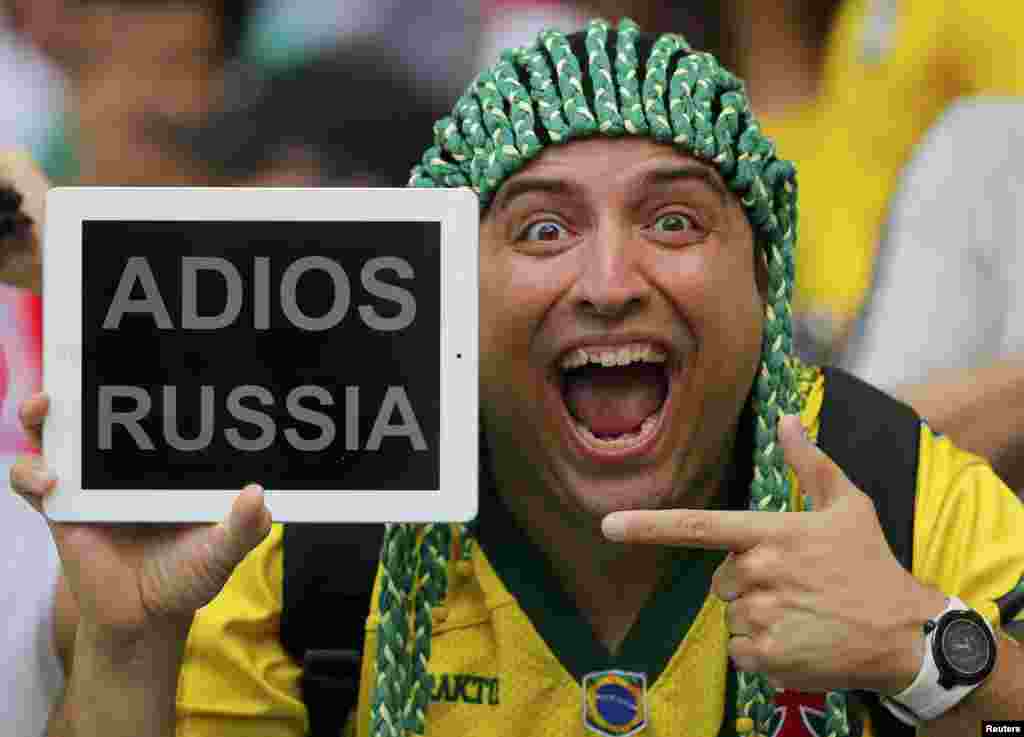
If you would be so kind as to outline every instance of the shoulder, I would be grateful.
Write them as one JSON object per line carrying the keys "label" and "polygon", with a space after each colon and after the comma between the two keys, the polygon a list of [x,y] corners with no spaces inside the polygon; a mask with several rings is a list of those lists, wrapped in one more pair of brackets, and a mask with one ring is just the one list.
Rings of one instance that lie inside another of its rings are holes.
{"label": "shoulder", "polygon": [[821,367],[810,365],[794,359],[793,364],[794,375],[800,410],[801,422],[810,435],[812,439],[816,438],[819,427],[821,409],[824,398],[825,384],[825,378]]}
{"label": "shoulder", "polygon": [[814,369],[798,366],[798,384],[803,404],[802,419],[810,437],[838,465],[853,484],[871,498],[888,542],[898,560],[909,570],[914,554],[915,489],[919,466],[921,420],[913,409],[847,372],[834,368]]}
{"label": "shoulder", "polygon": [[995,473],[985,460],[958,448],[946,437],[936,434],[924,423],[921,430],[921,446],[914,534],[914,576],[950,594],[956,594],[994,620],[1000,619],[1005,623],[1020,616],[1024,589],[1024,539],[1019,535],[1024,526],[1024,504]]}
{"label": "shoulder", "polygon": [[956,446],[951,439],[933,431],[911,408],[845,372],[829,368],[814,373],[805,367],[801,393],[805,398],[802,419],[809,432],[858,487],[873,499],[888,541],[899,559],[911,569],[916,578],[949,594],[958,595],[994,621],[1019,618],[1024,608],[1024,540],[1018,532],[1024,528],[1024,505],[983,459]]}
{"label": "shoulder", "polygon": [[808,433],[827,452],[841,454],[843,463],[836,459],[840,466],[856,460],[866,453],[884,451],[895,442],[900,453],[914,451],[918,444],[918,433],[921,420],[911,407],[878,388],[839,368],[811,366],[794,359],[793,363],[801,420]]}
{"label": "shoulder", "polygon": [[[941,525],[951,525],[958,530],[965,530],[982,522],[984,517],[994,514],[1007,522],[1024,522],[1024,504],[995,472],[987,460],[960,448],[948,437],[934,430],[922,420],[920,429],[917,486],[918,508],[918,523],[922,528],[935,530]],[[955,515],[944,521],[942,517],[954,510],[967,513],[969,507],[972,513],[965,516]],[[955,529],[944,529],[947,535],[954,535]]]}

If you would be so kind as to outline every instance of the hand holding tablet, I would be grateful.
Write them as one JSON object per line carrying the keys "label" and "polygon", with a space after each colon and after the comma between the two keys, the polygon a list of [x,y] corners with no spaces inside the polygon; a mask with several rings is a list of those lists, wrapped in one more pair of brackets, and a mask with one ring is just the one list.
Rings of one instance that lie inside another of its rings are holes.
{"label": "hand holding tablet", "polygon": [[[237,495],[221,525],[91,525],[50,521],[51,533],[60,555],[62,574],[73,593],[79,626],[88,626],[94,635],[102,633],[108,643],[159,642],[162,637],[171,642],[184,638],[195,611],[213,599],[242,559],[268,535],[271,520],[259,487],[247,487]],[[11,488],[37,510],[45,503],[58,481],[50,476],[44,459],[34,456],[22,456],[10,473]],[[47,395],[36,395],[21,404],[18,415],[32,445],[39,446],[51,403]]]}
{"label": "hand holding tablet", "polygon": [[89,189],[53,189],[47,204],[44,386],[53,401],[45,432],[45,451],[59,481],[45,503],[51,519],[71,521],[213,521],[223,519],[240,487],[255,481],[266,487],[266,501],[277,521],[462,521],[475,516],[477,491],[477,201],[469,191],[322,189]]}

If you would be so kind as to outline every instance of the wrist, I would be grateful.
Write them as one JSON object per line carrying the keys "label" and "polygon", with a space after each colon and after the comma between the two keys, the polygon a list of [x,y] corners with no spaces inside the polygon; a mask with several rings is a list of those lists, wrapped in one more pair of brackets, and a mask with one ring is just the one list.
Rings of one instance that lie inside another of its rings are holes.
{"label": "wrist", "polygon": [[943,716],[985,683],[995,668],[998,650],[993,627],[985,618],[954,595],[948,598],[943,611],[926,623],[924,656],[920,671],[911,685],[899,693],[881,695],[881,703],[907,725],[916,726]]}
{"label": "wrist", "polygon": [[921,595],[916,597],[914,605],[903,610],[905,614],[893,626],[890,637],[885,639],[892,644],[879,660],[882,666],[877,678],[867,689],[885,696],[891,696],[902,692],[914,682],[920,672],[925,655],[926,641],[925,625],[932,619],[942,613],[946,605],[946,597],[940,591],[920,585]]}
{"label": "wrist", "polygon": [[66,688],[62,714],[64,721],[74,724],[74,734],[114,737],[169,737],[175,734],[177,687],[188,629],[157,627],[129,636],[85,621],[80,623],[76,638],[75,661]]}
{"label": "wrist", "polygon": [[152,667],[162,661],[178,661],[183,653],[193,618],[189,617],[187,621],[165,622],[150,625],[143,629],[126,631],[97,624],[83,617],[79,621],[75,637],[75,654],[88,652],[93,659],[99,658],[114,667],[124,668],[141,667]]}

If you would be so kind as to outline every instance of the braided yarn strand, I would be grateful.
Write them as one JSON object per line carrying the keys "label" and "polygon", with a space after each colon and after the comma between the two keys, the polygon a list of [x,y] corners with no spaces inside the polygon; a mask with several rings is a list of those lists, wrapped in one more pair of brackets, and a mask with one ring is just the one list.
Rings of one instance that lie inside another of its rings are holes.
{"label": "braided yarn strand", "polygon": [[444,597],[448,586],[448,565],[452,543],[452,530],[448,525],[430,524],[424,526],[419,544],[416,596],[413,604],[414,616],[414,634],[412,644],[410,692],[403,696],[404,720],[407,729],[414,734],[425,734],[426,712],[433,690],[433,679],[428,670],[432,639],[433,609],[440,604]]}
{"label": "braided yarn strand", "polygon": [[607,51],[607,38],[610,24],[603,20],[596,20],[589,25],[586,34],[586,45],[591,83],[594,90],[594,110],[598,120],[598,126],[601,133],[611,136],[617,136],[625,133],[624,121],[616,101],[615,80],[612,73],[611,63]]}
{"label": "braided yarn strand", "polygon": [[[465,526],[436,524],[420,525],[388,525],[382,547],[381,583],[378,603],[381,615],[378,630],[376,678],[374,684],[370,732],[375,737],[403,737],[409,734],[423,735],[426,729],[426,712],[434,686],[428,667],[431,648],[434,610],[443,600],[448,588],[449,568],[453,548],[461,547],[460,562],[467,558],[471,549]],[[452,544],[455,536],[461,537],[459,545]]]}
{"label": "braided yarn strand", "polygon": [[[584,73],[565,36],[555,31],[542,32],[534,44],[505,52],[493,68],[477,77],[454,107],[453,114],[434,126],[434,143],[411,173],[410,187],[471,187],[477,194],[483,214],[503,180],[543,151],[545,137],[553,146],[579,137],[644,135],[713,164],[731,190],[740,198],[768,276],[761,355],[752,395],[755,422],[750,509],[782,513],[790,509],[791,481],[776,434],[780,416],[799,412],[801,404],[792,357],[792,296],[795,277],[794,248],[797,235],[797,185],[793,164],[777,158],[773,142],[762,132],[750,108],[743,84],[709,53],[693,51],[683,37],[669,33],[658,37],[643,65],[638,56],[639,27],[627,18],[617,26],[614,54],[609,54],[610,25],[605,20],[591,20],[583,37],[591,95],[585,94]],[[458,524],[447,538],[434,525],[424,533],[389,530],[384,555],[381,595],[381,634],[378,644],[377,678],[372,717],[374,735],[399,735],[406,726],[418,734],[422,729],[427,696],[431,608],[445,597],[448,564],[452,558],[467,566],[473,528]],[[735,725],[740,737],[769,735],[775,714],[774,691],[762,674],[739,672]],[[826,733],[831,737],[850,736],[845,694],[833,691],[827,695]],[[415,569],[416,584],[402,572]],[[408,634],[409,619],[414,621],[412,643]]]}
{"label": "braided yarn strand", "polygon": [[582,137],[597,132],[598,127],[596,118],[590,109],[583,91],[582,72],[578,61],[572,51],[564,34],[557,31],[546,31],[541,33],[540,40],[553,62],[557,88],[561,95],[564,115],[569,124],[570,137]]}
{"label": "braided yarn strand", "polygon": [[618,83],[621,109],[625,127],[628,132],[635,135],[647,133],[648,129],[647,119],[643,111],[643,104],[640,93],[639,72],[639,61],[635,47],[635,41],[640,32],[639,27],[629,19],[623,19],[619,24],[617,36],[617,51],[615,65],[616,79]]}
{"label": "braided yarn strand", "polygon": [[388,525],[382,546],[379,603],[381,617],[378,629],[377,654],[377,667],[371,711],[370,733],[376,737],[398,737],[406,734],[403,716],[409,691],[409,674],[411,670],[411,659],[408,645],[409,631],[408,603],[411,597],[412,581],[408,563],[413,560],[415,528],[408,525]]}

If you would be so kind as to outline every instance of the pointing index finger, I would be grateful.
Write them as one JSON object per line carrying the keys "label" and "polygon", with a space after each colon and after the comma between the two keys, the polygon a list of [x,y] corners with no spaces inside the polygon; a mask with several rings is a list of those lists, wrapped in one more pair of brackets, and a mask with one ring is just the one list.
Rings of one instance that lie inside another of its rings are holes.
{"label": "pointing index finger", "polygon": [[602,530],[607,538],[614,541],[637,544],[652,544],[728,551],[742,553],[764,542],[782,535],[793,520],[786,513],[772,514],[763,512],[679,509],[675,510],[643,510],[616,512],[607,515],[602,522]]}

